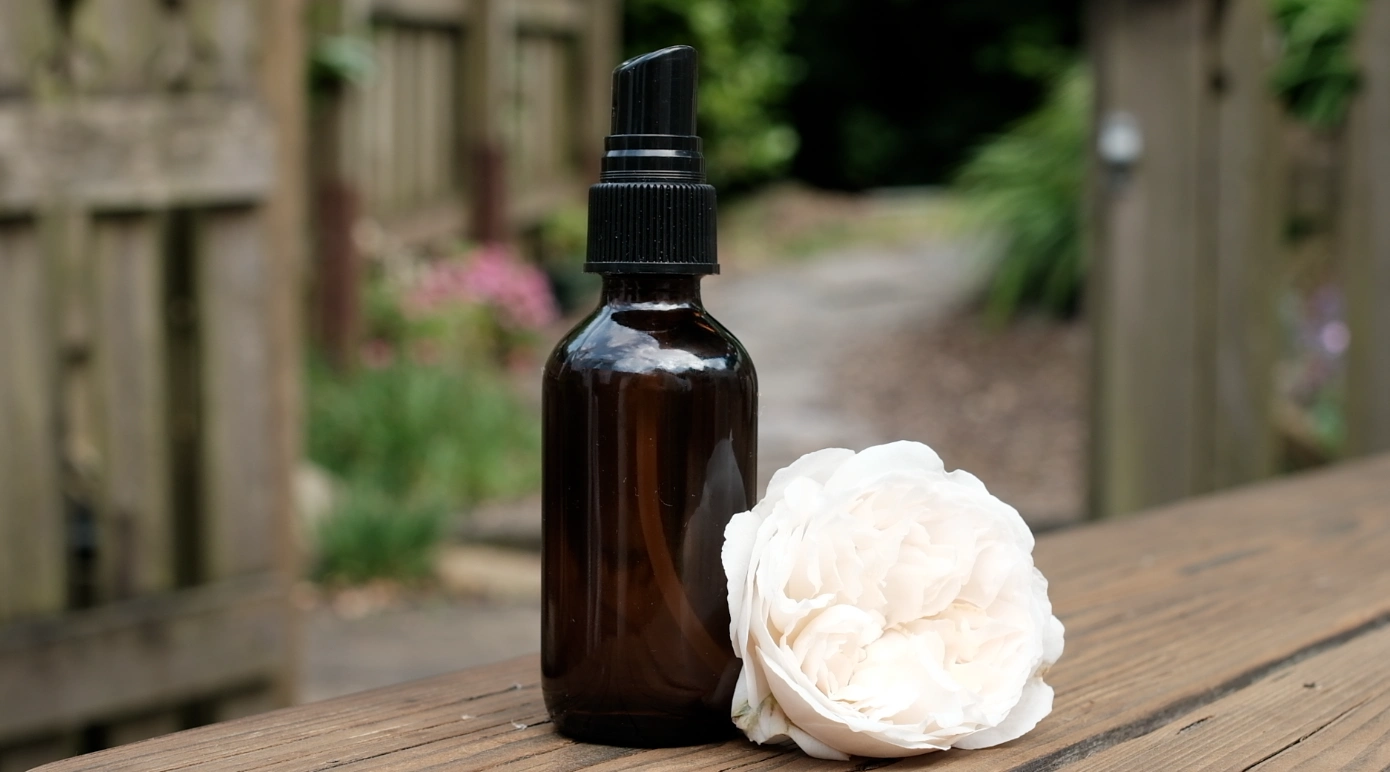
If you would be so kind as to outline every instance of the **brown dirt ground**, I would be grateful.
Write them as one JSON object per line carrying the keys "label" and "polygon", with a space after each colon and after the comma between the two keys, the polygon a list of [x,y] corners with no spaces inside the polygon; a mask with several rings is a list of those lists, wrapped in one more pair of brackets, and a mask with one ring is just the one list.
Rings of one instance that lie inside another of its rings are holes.
{"label": "brown dirt ground", "polygon": [[1056,526],[1079,520],[1084,508],[1086,430],[1085,426],[1087,337],[1083,325],[1028,318],[1000,331],[988,330],[978,316],[965,312],[927,326],[911,326],[853,352],[840,372],[841,386],[851,408],[887,435],[926,442],[939,452],[948,467],[975,472],[997,496],[1018,508],[1036,529]]}

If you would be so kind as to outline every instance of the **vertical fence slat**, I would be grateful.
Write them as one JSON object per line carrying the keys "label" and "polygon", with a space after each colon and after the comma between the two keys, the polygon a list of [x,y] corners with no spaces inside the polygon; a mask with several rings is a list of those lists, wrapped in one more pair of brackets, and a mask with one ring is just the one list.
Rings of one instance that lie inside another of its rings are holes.
{"label": "vertical fence slat", "polygon": [[1208,431],[1211,452],[1204,489],[1218,489],[1250,482],[1274,473],[1277,458],[1272,416],[1277,336],[1276,280],[1282,264],[1283,206],[1286,175],[1281,174],[1282,116],[1269,82],[1273,50],[1268,44],[1272,34],[1269,6],[1261,0],[1235,0],[1226,4],[1220,34],[1216,77],[1221,82],[1215,105],[1215,225],[1214,252],[1210,263],[1215,269],[1215,312],[1211,331],[1214,381],[1204,387],[1205,398],[1210,401]]}
{"label": "vertical fence slat", "polygon": [[146,0],[87,0],[78,4],[73,22],[74,38],[83,42],[76,50],[74,77],[84,90],[111,92],[135,92],[149,86],[149,81],[157,74],[168,78],[186,70],[192,51],[192,40],[165,24],[163,6]]}
{"label": "vertical fence slat", "polygon": [[1371,0],[1367,3],[1358,43],[1364,84],[1349,117],[1344,172],[1343,219],[1340,225],[1351,342],[1348,354],[1348,442],[1351,453],[1362,454],[1390,450],[1390,216],[1390,84],[1390,0]]}
{"label": "vertical fence slat", "polygon": [[410,160],[412,167],[410,194],[410,208],[417,208],[430,203],[431,187],[429,183],[431,158],[430,136],[434,130],[434,118],[431,101],[431,48],[433,32],[428,30],[416,30],[410,37],[411,42],[408,60],[413,74],[409,81],[411,111],[408,115],[412,121]]}
{"label": "vertical fence slat", "polygon": [[66,600],[66,542],[58,475],[54,377],[55,345],[49,334],[52,316],[49,307],[50,289],[33,222],[0,223],[0,620],[53,613],[63,608]]}
{"label": "vertical fence slat", "polygon": [[276,478],[271,448],[266,440],[274,430],[270,390],[272,386],[269,326],[272,312],[266,279],[266,233],[261,215],[253,209],[214,210],[200,214],[197,225],[198,281],[204,381],[204,536],[208,578],[220,579],[275,569],[276,530],[270,481]]}
{"label": "vertical fence slat", "polygon": [[195,75],[197,85],[206,89],[243,91],[253,87],[258,41],[257,16],[248,0],[200,0],[183,6],[182,11],[188,18],[188,26],[202,53],[201,59],[204,65]]}
{"label": "vertical fence slat", "polygon": [[1143,156],[1128,177],[1116,178],[1099,169],[1093,249],[1095,270],[1091,292],[1096,384],[1093,397],[1093,510],[1104,513],[1133,511],[1147,503],[1181,498],[1195,488],[1193,458],[1198,407],[1194,399],[1197,363],[1194,294],[1201,251],[1197,194],[1203,159],[1193,139],[1201,133],[1204,0],[1157,2],[1121,0],[1092,4],[1097,103],[1102,124],[1111,116],[1127,114],[1134,118],[1143,135]]}
{"label": "vertical fence slat", "polygon": [[30,0],[0,0],[0,19],[5,20],[0,26],[0,93],[25,92],[35,79],[37,65],[53,42],[56,28],[52,3],[35,3]]}
{"label": "vertical fence slat", "polygon": [[443,144],[440,139],[446,130],[446,116],[441,91],[440,80],[449,76],[443,69],[442,62],[448,32],[432,31],[421,37],[421,70],[419,102],[421,106],[420,121],[423,129],[421,138],[422,150],[420,155],[421,204],[432,204],[440,200],[446,193],[442,185]]}
{"label": "vertical fence slat", "polygon": [[398,213],[407,210],[411,203],[415,166],[412,155],[415,148],[413,140],[416,118],[414,111],[414,99],[415,89],[412,80],[412,34],[397,28],[391,36],[392,44],[390,49],[392,77],[390,86],[392,95],[391,110],[394,117],[391,148],[392,186],[392,213]]}
{"label": "vertical fence slat", "polygon": [[1116,0],[1091,4],[1099,133],[1130,120],[1142,138],[1142,155],[1131,168],[1107,166],[1104,158],[1096,158],[1092,243],[1094,273],[1090,294],[1095,356],[1092,431],[1092,514],[1103,515],[1129,512],[1264,476],[1274,467],[1270,384],[1275,337],[1272,282],[1281,232],[1277,120],[1268,92],[1269,54],[1265,46],[1266,6],[1258,0]]}
{"label": "vertical fence slat", "polygon": [[573,139],[572,152],[577,150],[584,168],[587,181],[597,181],[599,166],[599,155],[595,150],[600,147],[610,127],[610,72],[616,65],[619,31],[619,0],[590,0],[582,56],[583,85],[582,94],[582,118],[579,124],[582,128]]}
{"label": "vertical fence slat", "polygon": [[378,213],[393,212],[396,206],[395,191],[397,174],[393,167],[395,140],[395,100],[394,96],[395,76],[395,34],[389,26],[379,26],[376,31],[377,68],[372,109],[374,120],[373,145],[375,163],[374,184],[374,210]]}
{"label": "vertical fence slat", "polygon": [[99,300],[96,350],[99,387],[106,414],[103,525],[98,553],[103,598],[118,599],[172,588],[174,578],[167,417],[167,376],[164,337],[162,234],[160,217],[144,215],[96,218],[93,236]]}
{"label": "vertical fence slat", "polygon": [[458,65],[461,49],[461,36],[455,31],[441,37],[439,45],[438,75],[436,79],[436,101],[440,108],[440,126],[436,141],[438,160],[436,165],[437,187],[441,199],[457,199],[460,193],[458,182],[461,177],[458,149],[461,132],[459,124],[461,91]]}

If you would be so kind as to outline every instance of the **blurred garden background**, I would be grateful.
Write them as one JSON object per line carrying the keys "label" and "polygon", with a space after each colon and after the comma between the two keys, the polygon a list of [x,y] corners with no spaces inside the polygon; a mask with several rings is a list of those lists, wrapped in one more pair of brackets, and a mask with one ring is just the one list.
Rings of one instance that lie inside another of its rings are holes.
{"label": "blurred garden background", "polygon": [[700,121],[710,179],[720,189],[720,274],[703,282],[707,307],[747,344],[761,378],[760,480],[809,450],[913,438],[934,446],[950,467],[970,469],[1041,532],[1388,447],[1385,318],[1390,243],[1376,225],[1381,168],[1371,144],[1381,107],[1371,38],[1390,49],[1383,0],[356,0],[65,0],[0,0],[0,502],[0,559],[0,675],[47,661],[74,683],[125,669],[92,653],[132,657],[131,673],[177,653],[135,642],[137,624],[202,631],[207,647],[234,631],[222,671],[165,665],[140,682],[77,692],[22,714],[0,708],[0,770],[299,700],[319,699],[539,649],[539,370],[552,344],[596,303],[598,279],[583,272],[587,197],[607,129],[610,71],[623,57],[682,43],[701,52]]}

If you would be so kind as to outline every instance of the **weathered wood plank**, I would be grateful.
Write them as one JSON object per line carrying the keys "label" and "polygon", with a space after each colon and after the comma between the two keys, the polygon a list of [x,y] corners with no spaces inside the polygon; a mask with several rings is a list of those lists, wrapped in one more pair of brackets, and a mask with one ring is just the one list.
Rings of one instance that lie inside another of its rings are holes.
{"label": "weathered wood plank", "polygon": [[402,23],[421,26],[434,26],[450,28],[456,28],[467,22],[474,4],[471,0],[372,0],[371,11],[374,20],[389,23]]}
{"label": "weathered wood plank", "polygon": [[273,570],[278,566],[275,493],[270,486],[283,472],[276,470],[276,414],[273,408],[272,336],[273,290],[269,282],[268,237],[264,215],[255,209],[210,210],[199,215],[197,226],[198,284],[203,357],[204,415],[204,548],[207,559],[206,576],[219,579]]}
{"label": "weathered wood plank", "polygon": [[1093,305],[1094,368],[1092,464],[1093,512],[1128,512],[1153,503],[1178,499],[1194,490],[1196,469],[1190,451],[1197,443],[1198,409],[1194,401],[1198,312],[1192,302],[1201,250],[1197,195],[1202,158],[1194,139],[1202,133],[1202,35],[1207,18],[1204,0],[1183,0],[1174,3],[1112,2],[1091,4],[1097,109],[1102,123],[1113,116],[1130,115],[1142,131],[1143,157],[1128,177],[1110,178],[1098,160],[1093,239],[1094,270],[1089,296]]}
{"label": "weathered wood plank", "polygon": [[0,709],[0,744],[53,728],[109,719],[257,682],[274,675],[282,664],[287,645],[283,620],[285,585],[262,576],[157,596],[148,596],[67,614],[60,618],[7,625],[0,633]]}
{"label": "weathered wood plank", "polygon": [[0,24],[0,97],[28,93],[44,77],[38,63],[51,51],[57,28],[53,3],[34,3],[29,0],[0,0],[0,19],[4,19],[4,24]]}
{"label": "weathered wood plank", "polygon": [[1097,517],[1125,513],[1267,475],[1274,467],[1269,373],[1276,339],[1272,276],[1283,226],[1279,206],[1277,122],[1267,86],[1271,55],[1265,42],[1266,6],[1259,0],[1176,0],[1162,3],[1118,0],[1091,4],[1099,133],[1130,129],[1138,135],[1141,153],[1129,166],[1096,155],[1092,205],[1094,271],[1089,292],[1094,339],[1091,510]]}
{"label": "weathered wood plank", "polygon": [[0,103],[0,211],[28,211],[57,196],[93,208],[144,209],[251,201],[265,194],[273,182],[273,137],[262,108],[253,100],[204,95],[179,97],[134,95],[123,98],[95,98],[72,104],[46,106],[10,102]]}
{"label": "weathered wood plank", "polygon": [[[1303,762],[1322,770],[1354,768],[1381,770],[1390,764],[1390,656],[1390,629],[1382,628],[1284,669],[1255,684],[1181,716],[1149,734],[1111,748],[1067,768],[1069,772],[1088,772],[1157,769],[1203,770],[1296,768]],[[1369,742],[1346,743],[1349,734],[1370,729]],[[1333,762],[1325,753],[1345,744],[1342,763]]]}
{"label": "weathered wood plank", "polygon": [[1268,3],[1263,0],[1235,0],[1222,6],[1214,77],[1221,81],[1214,95],[1213,128],[1213,205],[1220,216],[1209,221],[1215,232],[1208,264],[1215,274],[1208,286],[1213,307],[1206,337],[1210,339],[1211,359],[1203,394],[1207,415],[1205,441],[1211,448],[1202,490],[1215,490],[1271,476],[1277,464],[1272,415],[1278,330],[1277,283],[1283,256],[1285,167],[1281,157],[1283,121],[1274,91],[1269,86],[1275,51]]}
{"label": "weathered wood plank", "polygon": [[518,26],[529,31],[553,34],[572,34],[584,28],[589,10],[584,3],[573,0],[518,0],[516,14]]}
{"label": "weathered wood plank", "polygon": [[575,139],[583,168],[583,177],[586,184],[596,182],[599,176],[600,156],[598,149],[603,147],[603,140],[610,128],[611,112],[611,72],[619,62],[620,16],[617,0],[589,0],[586,29],[583,40],[581,64],[584,75],[583,84],[581,130]]}
{"label": "weathered wood plank", "polygon": [[441,132],[441,105],[437,102],[439,69],[436,63],[438,58],[437,51],[441,33],[425,32],[417,37],[414,63],[417,70],[414,85],[415,118],[418,126],[414,156],[415,171],[414,208],[430,203],[437,194],[437,187],[435,170],[439,161],[435,139]]}
{"label": "weathered wood plank", "polygon": [[[1058,691],[1055,711],[1028,737],[998,748],[929,756],[896,764],[901,769],[993,770],[1058,768],[1147,734],[1230,694],[1262,686],[1309,654],[1363,634],[1390,619],[1390,575],[1383,558],[1390,549],[1390,456],[1332,471],[1188,503],[1143,517],[1044,536],[1037,545],[1037,562],[1049,578],[1056,611],[1068,627],[1067,653],[1048,677]],[[637,751],[571,743],[555,735],[545,719],[534,656],[512,662],[258,717],[52,767],[49,772],[84,769],[125,770],[313,769],[328,764],[347,770],[487,769],[571,769],[602,763],[606,769],[851,769],[853,764],[828,764],[774,749],[757,749],[741,741],[700,749]]]}
{"label": "weathered wood plank", "polygon": [[1341,248],[1352,340],[1348,354],[1348,394],[1347,419],[1349,448],[1354,454],[1390,450],[1390,302],[1390,219],[1384,215],[1390,208],[1390,117],[1390,2],[1374,0],[1366,4],[1365,17],[1361,25],[1359,46],[1364,84],[1348,118],[1346,145],[1348,151],[1343,164],[1344,192],[1342,196]]}
{"label": "weathered wood plank", "polygon": [[185,15],[189,32],[199,55],[190,81],[201,90],[220,91],[224,93],[249,93],[255,89],[258,63],[262,54],[261,44],[271,28],[262,12],[263,0],[197,0],[183,5],[180,12]]}
{"label": "weathered wood plank", "polygon": [[[268,482],[275,521],[276,567],[287,581],[303,575],[299,548],[294,480],[302,455],[303,326],[301,316],[309,237],[307,226],[306,102],[303,85],[306,79],[306,0],[260,0],[264,34],[259,76],[262,92],[275,128],[277,157],[294,160],[281,164],[275,186],[263,205],[267,236],[268,269],[264,277],[266,294],[271,298],[268,318],[271,382],[268,387],[271,415],[270,453],[273,476]],[[274,708],[295,702],[302,640],[300,618],[286,598],[281,611],[288,645],[270,687]]]}
{"label": "weathered wood plank", "polygon": [[400,244],[413,245],[426,244],[448,236],[462,233],[467,224],[465,202],[457,197],[443,197],[436,203],[383,219],[381,224]]}
{"label": "weathered wood plank", "polygon": [[104,491],[98,555],[101,599],[123,598],[172,588],[175,579],[167,418],[168,414],[166,356],[164,344],[163,235],[160,218],[146,215],[98,217],[93,227],[94,260],[98,283],[96,366],[105,419],[103,465]]}
{"label": "weathered wood plank", "polygon": [[0,621],[53,613],[63,608],[66,601],[66,542],[59,480],[55,393],[56,346],[51,336],[50,286],[33,221],[0,222]]}
{"label": "weathered wood plank", "polygon": [[473,186],[470,196],[473,207],[470,228],[472,237],[479,241],[503,240],[508,233],[508,140],[515,133],[511,122],[516,106],[515,78],[517,32],[515,3],[498,0],[475,0],[474,23],[469,31],[463,66],[468,105],[467,116],[467,140]]}
{"label": "weathered wood plank", "polygon": [[382,214],[393,211],[395,178],[394,161],[395,133],[394,96],[394,34],[390,27],[378,26],[374,31],[376,72],[368,93],[367,114],[372,124],[369,141],[369,151],[373,162],[368,191],[373,214]]}
{"label": "weathered wood plank", "polygon": [[[79,91],[89,93],[131,94],[147,88],[159,82],[159,66],[168,64],[170,48],[182,42],[176,35],[161,35],[165,30],[164,10],[159,4],[143,0],[87,0],[74,6],[70,50],[74,85]],[[163,57],[152,54],[158,51]]]}

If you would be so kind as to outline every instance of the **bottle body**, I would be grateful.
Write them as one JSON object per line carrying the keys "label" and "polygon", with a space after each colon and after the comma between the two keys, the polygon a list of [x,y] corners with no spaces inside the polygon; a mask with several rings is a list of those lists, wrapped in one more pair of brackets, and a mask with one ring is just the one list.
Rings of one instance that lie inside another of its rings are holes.
{"label": "bottle body", "polygon": [[757,379],[747,352],[699,305],[698,276],[606,276],[604,299],[598,310],[561,341],[547,363],[544,381],[544,558],[542,640],[543,685],[547,706],[560,731],[581,740],[631,746],[687,745],[724,739],[735,732],[728,712],[740,664],[730,648],[726,581],[720,555],[727,520],[755,503]]}

